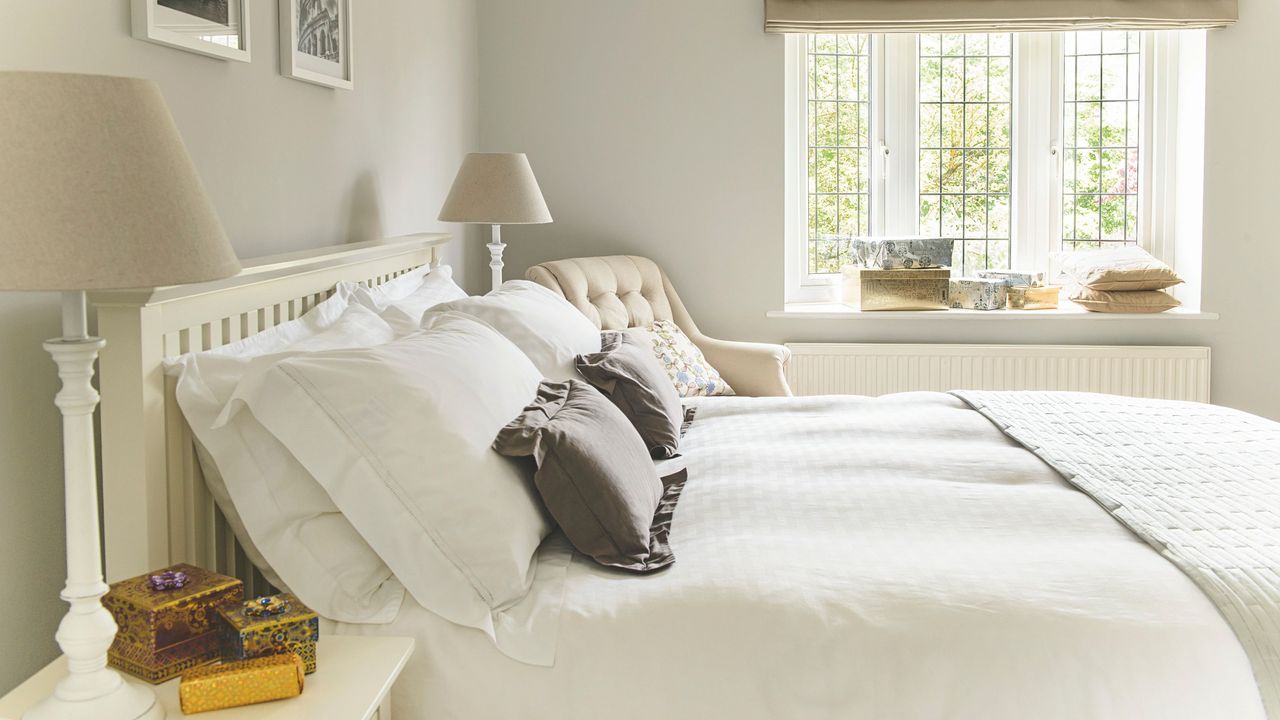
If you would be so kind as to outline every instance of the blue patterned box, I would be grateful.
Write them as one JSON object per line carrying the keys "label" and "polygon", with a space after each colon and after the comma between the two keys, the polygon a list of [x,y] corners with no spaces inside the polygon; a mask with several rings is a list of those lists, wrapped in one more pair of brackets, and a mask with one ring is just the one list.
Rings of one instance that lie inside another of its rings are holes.
{"label": "blue patterned box", "polygon": [[955,241],[948,239],[899,238],[865,239],[859,238],[851,241],[850,253],[854,264],[863,267],[882,270],[907,269],[951,268]]}
{"label": "blue patterned box", "polygon": [[1045,274],[1041,273],[1001,270],[984,270],[977,273],[978,278],[1000,280],[1010,287],[1043,287],[1045,283]]}
{"label": "blue patterned box", "polygon": [[270,596],[222,607],[218,610],[223,622],[223,656],[229,660],[241,660],[289,652],[296,653],[303,661],[307,675],[316,670],[316,647],[319,637],[318,615],[290,594],[283,593],[275,596]]}
{"label": "blue patterned box", "polygon": [[976,278],[963,278],[950,281],[950,304],[953,309],[992,310],[1000,310],[1005,308],[1008,297],[1008,287],[1003,280]]}

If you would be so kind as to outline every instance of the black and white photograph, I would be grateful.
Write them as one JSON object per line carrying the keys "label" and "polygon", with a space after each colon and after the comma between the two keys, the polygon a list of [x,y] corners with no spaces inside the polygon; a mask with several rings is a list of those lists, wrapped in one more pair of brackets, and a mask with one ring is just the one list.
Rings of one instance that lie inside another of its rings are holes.
{"label": "black and white photograph", "polygon": [[353,89],[353,62],[351,0],[279,0],[281,71],[286,77],[335,89]]}
{"label": "black and white photograph", "polygon": [[227,25],[229,21],[229,0],[157,0],[158,5],[223,25]]}
{"label": "black and white photograph", "polygon": [[246,10],[249,0],[131,0],[132,35],[137,39],[222,60],[250,62],[250,18]]}
{"label": "black and white photograph", "polygon": [[298,35],[296,48],[300,52],[331,62],[341,62],[341,24],[337,0],[298,0],[297,19]]}

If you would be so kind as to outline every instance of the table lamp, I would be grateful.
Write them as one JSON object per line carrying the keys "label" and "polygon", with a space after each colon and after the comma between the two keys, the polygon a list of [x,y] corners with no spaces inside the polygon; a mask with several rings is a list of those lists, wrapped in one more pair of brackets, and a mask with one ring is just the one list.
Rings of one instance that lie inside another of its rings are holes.
{"label": "table lamp", "polygon": [[515,224],[545,224],[553,221],[526,155],[522,153],[474,153],[466,156],[439,216],[439,221],[492,225],[492,240],[487,246],[491,254],[492,287],[496,290],[502,283],[504,245],[501,238],[501,226]]}
{"label": "table lamp", "polygon": [[62,336],[43,345],[55,360],[63,386],[54,401],[62,412],[66,517],[67,583],[60,597],[71,606],[55,633],[70,670],[51,695],[27,713],[26,719],[108,720],[164,717],[151,688],[128,681],[107,666],[107,653],[118,627],[100,601],[106,591],[101,561],[93,415],[99,398],[91,383],[95,361],[105,341],[88,335],[85,291],[163,286],[220,279],[236,274],[240,268],[156,84],[140,79],[53,73],[0,71],[0,290],[62,291]]}

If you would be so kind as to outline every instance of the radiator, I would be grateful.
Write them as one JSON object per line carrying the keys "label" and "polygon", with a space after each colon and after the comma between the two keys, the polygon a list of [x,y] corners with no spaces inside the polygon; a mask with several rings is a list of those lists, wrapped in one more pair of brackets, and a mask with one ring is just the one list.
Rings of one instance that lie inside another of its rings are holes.
{"label": "radiator", "polygon": [[850,394],[874,396],[907,391],[945,391],[955,389],[994,390],[1048,390],[1097,392],[1137,397],[1209,402],[1211,353],[1208,347],[1151,347],[841,344],[802,344],[788,344],[793,354],[786,374],[794,392],[799,395]]}

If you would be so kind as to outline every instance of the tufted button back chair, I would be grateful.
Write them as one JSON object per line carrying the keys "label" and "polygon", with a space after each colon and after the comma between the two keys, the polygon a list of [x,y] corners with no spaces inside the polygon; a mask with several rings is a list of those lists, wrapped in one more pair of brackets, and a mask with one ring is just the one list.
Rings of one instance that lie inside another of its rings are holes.
{"label": "tufted button back chair", "polygon": [[527,278],[560,294],[603,330],[623,330],[634,327],[647,327],[657,320],[673,321],[704,354],[707,360],[740,396],[790,396],[791,392],[785,377],[785,368],[790,356],[789,349],[779,345],[717,340],[703,335],[690,316],[665,273],[651,259],[635,256],[608,256],[567,259],[547,262],[531,267],[526,274]]}

